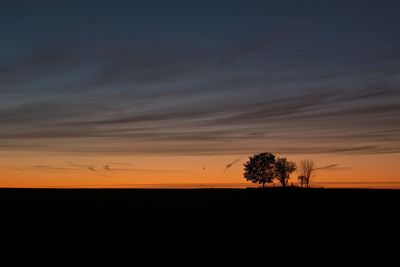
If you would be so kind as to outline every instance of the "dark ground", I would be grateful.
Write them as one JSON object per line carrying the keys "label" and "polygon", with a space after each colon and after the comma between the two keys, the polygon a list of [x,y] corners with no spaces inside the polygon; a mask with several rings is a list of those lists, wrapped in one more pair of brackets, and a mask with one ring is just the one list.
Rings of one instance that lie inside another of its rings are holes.
{"label": "dark ground", "polygon": [[399,218],[400,190],[300,189],[209,189],[187,190],[116,190],[0,189],[1,224],[0,251],[0,266],[29,266],[50,264],[54,266],[116,266],[126,262],[130,266],[200,265],[205,266],[329,266],[346,265],[361,266],[366,263],[378,266],[399,266]]}

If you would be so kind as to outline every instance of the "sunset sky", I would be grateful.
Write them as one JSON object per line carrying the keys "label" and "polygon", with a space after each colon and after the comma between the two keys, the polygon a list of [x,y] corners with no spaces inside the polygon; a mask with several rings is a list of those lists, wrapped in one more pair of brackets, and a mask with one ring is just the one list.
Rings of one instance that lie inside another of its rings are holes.
{"label": "sunset sky", "polygon": [[[297,162],[304,158],[313,159],[322,168],[313,179],[313,186],[400,187],[400,2],[396,0],[274,1],[206,1],[6,1],[0,7],[0,187],[173,187],[244,186],[248,184],[243,177],[243,164],[251,154],[267,151]],[[295,172],[289,182],[297,182]]]}

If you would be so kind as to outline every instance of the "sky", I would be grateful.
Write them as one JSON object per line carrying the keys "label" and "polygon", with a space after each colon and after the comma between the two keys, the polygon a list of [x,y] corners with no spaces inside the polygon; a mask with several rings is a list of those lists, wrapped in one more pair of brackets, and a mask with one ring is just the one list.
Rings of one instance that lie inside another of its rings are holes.
{"label": "sky", "polygon": [[[349,184],[367,187],[400,187],[400,32],[399,1],[389,0],[281,1],[174,1],[7,1],[2,1],[0,16],[0,187],[115,187],[211,185],[222,184],[241,187],[246,182],[243,177],[243,164],[251,154],[268,151],[297,162],[304,158],[312,159],[320,166],[334,166],[319,171],[313,182],[317,185]],[[297,181],[295,173],[290,180]]]}

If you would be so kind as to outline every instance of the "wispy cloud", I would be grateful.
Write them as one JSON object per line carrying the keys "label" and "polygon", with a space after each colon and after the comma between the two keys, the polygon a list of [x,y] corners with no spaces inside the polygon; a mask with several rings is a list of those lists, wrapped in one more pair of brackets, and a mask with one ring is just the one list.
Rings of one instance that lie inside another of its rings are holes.
{"label": "wispy cloud", "polygon": [[230,168],[235,164],[240,161],[240,159],[236,159],[236,160],[226,165],[224,171],[226,171]]}
{"label": "wispy cloud", "polygon": [[41,165],[36,165],[34,166],[26,167],[22,168],[25,170],[49,172],[56,172],[54,173],[61,172],[74,172],[79,171],[79,169],[60,166]]}
{"label": "wispy cloud", "polygon": [[[128,45],[115,49],[105,50],[101,47],[91,51],[83,46],[56,46],[34,50],[30,55],[0,68],[0,91],[4,97],[0,102],[0,148],[4,150],[29,150],[68,153],[213,155],[247,154],[266,149],[283,153],[379,154],[400,152],[400,107],[399,56],[388,59],[382,56],[366,62],[347,64],[336,63],[329,67],[323,65],[311,66],[302,61],[301,67],[287,63],[276,70],[277,64],[274,60],[261,66],[261,60],[251,56],[254,51],[263,56],[271,54],[278,36],[254,38],[260,42],[252,42],[220,48],[202,48],[191,46],[181,49],[168,46],[158,47],[132,46]],[[110,166],[79,166],[90,171],[101,169],[117,170],[110,164],[105,164]],[[286,38],[299,38],[294,34]]]}
{"label": "wispy cloud", "polygon": [[346,170],[350,170],[353,168],[349,167],[339,166],[339,164],[329,164],[331,165],[321,166],[323,167],[319,167],[315,170],[331,171]]}
{"label": "wispy cloud", "polygon": [[78,168],[85,169],[95,172],[97,172],[96,167],[96,165],[85,165],[75,164],[67,161],[66,163],[74,167]]}
{"label": "wispy cloud", "polygon": [[153,168],[155,169],[145,168],[120,168],[112,167],[112,165],[131,165],[127,163],[117,163],[102,165],[101,164],[95,165],[87,165],[65,162],[65,164],[55,165],[38,165],[26,166],[22,165],[14,166],[0,166],[0,169],[3,168],[21,171],[51,172],[52,173],[64,173],[73,172],[71,173],[82,172],[90,173],[95,176],[112,177],[113,173],[125,172],[129,172],[136,173],[134,172],[147,173],[188,173],[191,171],[184,169],[161,169]]}
{"label": "wispy cloud", "polygon": [[125,164],[115,163],[113,164],[109,164],[103,165],[103,170],[104,170],[108,172],[118,172],[131,171],[135,171],[135,169],[133,168],[128,168],[114,167],[114,165],[120,165],[124,166],[129,165],[131,164]]}

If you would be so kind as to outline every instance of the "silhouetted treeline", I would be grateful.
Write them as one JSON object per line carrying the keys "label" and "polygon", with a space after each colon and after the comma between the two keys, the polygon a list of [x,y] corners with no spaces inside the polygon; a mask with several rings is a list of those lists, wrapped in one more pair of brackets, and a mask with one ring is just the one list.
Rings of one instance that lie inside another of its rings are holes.
{"label": "silhouetted treeline", "polygon": [[301,187],[309,187],[310,179],[315,173],[317,169],[314,161],[307,159],[301,160],[299,169],[296,164],[296,163],[288,160],[284,157],[280,158],[269,152],[263,152],[249,157],[249,160],[244,165],[244,178],[248,181],[255,183],[262,184],[264,189],[265,184],[273,183],[275,179],[280,183],[282,187],[286,187],[289,183],[290,175],[297,170],[299,174],[298,179]]}

